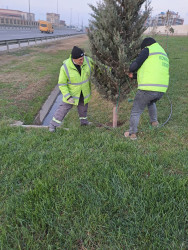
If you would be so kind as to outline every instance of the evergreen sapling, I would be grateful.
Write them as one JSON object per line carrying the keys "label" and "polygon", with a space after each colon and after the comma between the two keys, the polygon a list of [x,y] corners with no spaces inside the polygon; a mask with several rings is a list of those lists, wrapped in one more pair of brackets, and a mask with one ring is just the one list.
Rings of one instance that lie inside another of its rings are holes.
{"label": "evergreen sapling", "polygon": [[[135,83],[135,81],[131,81],[127,75],[130,63],[133,61],[140,51],[140,46],[143,33],[146,28],[144,24],[150,13],[150,2],[143,0],[105,0],[98,2],[96,7],[90,4],[92,11],[91,18],[89,25],[88,35],[90,44],[91,51],[95,64],[93,77],[93,81],[99,93],[105,98],[114,103],[113,114],[113,127],[117,127],[117,104],[125,98]],[[145,11],[141,12],[141,8],[145,2]]]}

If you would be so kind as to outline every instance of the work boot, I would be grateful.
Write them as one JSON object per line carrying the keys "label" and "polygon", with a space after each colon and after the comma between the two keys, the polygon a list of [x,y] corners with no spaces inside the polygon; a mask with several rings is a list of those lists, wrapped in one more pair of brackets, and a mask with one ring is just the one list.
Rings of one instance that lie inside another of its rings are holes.
{"label": "work boot", "polygon": [[154,127],[158,127],[159,126],[159,122],[157,121],[155,121],[150,124]]}
{"label": "work boot", "polygon": [[132,134],[130,135],[129,131],[126,131],[124,134],[124,135],[126,138],[130,138],[132,140],[136,140],[137,138],[136,134]]}
{"label": "work boot", "polygon": [[81,122],[80,125],[83,126],[89,126],[93,124],[92,122],[88,122],[87,120],[84,120],[84,122]]}
{"label": "work boot", "polygon": [[49,128],[49,132],[56,132],[56,127],[52,125],[50,125]]}
{"label": "work boot", "polygon": [[84,123],[81,123],[81,126],[89,126],[93,124],[94,123],[88,121]]}

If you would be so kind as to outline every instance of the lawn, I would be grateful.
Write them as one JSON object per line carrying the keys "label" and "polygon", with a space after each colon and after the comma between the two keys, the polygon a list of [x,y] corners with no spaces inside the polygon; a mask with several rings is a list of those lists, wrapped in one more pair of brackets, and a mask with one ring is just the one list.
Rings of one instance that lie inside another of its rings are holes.
{"label": "lawn", "polygon": [[[70,50],[62,49],[59,42],[53,50],[37,47],[6,55],[9,60],[0,67],[0,100],[1,104],[0,111],[0,219],[0,249],[101,249],[180,249],[184,250],[188,248],[187,234],[188,180],[187,176],[188,170],[188,73],[187,69],[188,57],[188,41],[186,37],[156,37],[156,38],[168,52],[170,60],[170,85],[168,94],[173,106],[173,111],[170,121],[164,126],[159,129],[151,129],[148,123],[148,116],[147,111],[143,114],[139,127],[138,141],[130,141],[123,138],[123,133],[128,127],[132,102],[128,102],[128,98],[133,99],[136,89],[132,90],[128,97],[119,105],[119,120],[124,124],[116,129],[108,129],[104,127],[80,127],[76,109],[71,110],[65,120],[64,127],[68,127],[69,131],[60,128],[56,133],[50,133],[44,129],[27,129],[20,127],[10,127],[9,124],[16,119],[21,120],[28,124],[33,122],[36,114],[52,89],[56,86],[60,66],[65,58],[69,55]],[[101,98],[93,86],[93,95],[90,103],[88,116],[91,121],[98,123],[109,124],[112,120],[112,104]],[[169,99],[165,96],[158,104],[158,117],[161,124],[166,121],[170,113]],[[83,46],[88,50],[87,42],[83,42]]]}

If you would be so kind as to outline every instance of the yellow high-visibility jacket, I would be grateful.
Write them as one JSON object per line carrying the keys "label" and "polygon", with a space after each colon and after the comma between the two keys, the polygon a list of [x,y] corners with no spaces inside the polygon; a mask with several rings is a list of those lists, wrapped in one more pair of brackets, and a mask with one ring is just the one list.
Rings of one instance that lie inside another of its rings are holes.
{"label": "yellow high-visibility jacket", "polygon": [[147,47],[145,47],[149,49],[149,55],[137,72],[138,89],[143,90],[153,91],[162,92],[166,92],[169,84],[169,60],[167,55],[163,48],[157,43],[155,43],[151,45]]}
{"label": "yellow high-visibility jacket", "polygon": [[58,82],[59,88],[61,92],[63,95],[63,102],[70,103],[67,101],[71,96],[74,100],[74,105],[78,105],[81,92],[83,93],[84,99],[84,104],[86,104],[90,101],[91,97],[91,81],[90,83],[91,77],[91,73],[93,69],[93,61],[90,57],[84,56],[84,61],[81,67],[81,75],[73,64],[71,54],[70,57],[66,60],[64,62],[60,70],[60,73]]}

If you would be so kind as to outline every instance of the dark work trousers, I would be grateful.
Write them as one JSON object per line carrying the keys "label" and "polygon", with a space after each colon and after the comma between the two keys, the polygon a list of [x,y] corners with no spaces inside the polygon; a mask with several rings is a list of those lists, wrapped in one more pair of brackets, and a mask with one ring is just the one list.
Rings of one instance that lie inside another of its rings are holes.
{"label": "dark work trousers", "polygon": [[129,133],[132,134],[136,134],[137,132],[137,128],[139,123],[140,117],[144,110],[147,105],[148,109],[150,120],[151,123],[157,121],[157,113],[156,102],[161,99],[164,93],[160,92],[151,91],[139,90],[137,92],[134,100],[130,118],[130,124]]}
{"label": "dark work trousers", "polygon": [[[64,118],[73,106],[72,104],[69,104],[62,101],[60,105],[56,111],[53,117],[53,118],[50,123],[49,127],[57,127],[61,126],[62,122]],[[86,125],[88,124],[87,115],[88,104],[85,104],[84,106],[84,98],[82,92],[81,93],[78,106],[77,107],[78,112],[80,120],[81,125]]]}

